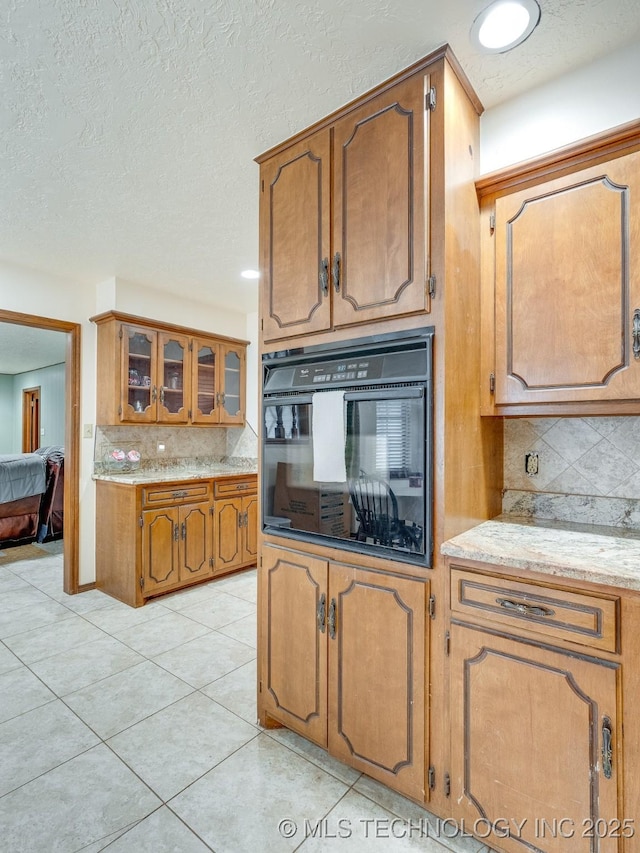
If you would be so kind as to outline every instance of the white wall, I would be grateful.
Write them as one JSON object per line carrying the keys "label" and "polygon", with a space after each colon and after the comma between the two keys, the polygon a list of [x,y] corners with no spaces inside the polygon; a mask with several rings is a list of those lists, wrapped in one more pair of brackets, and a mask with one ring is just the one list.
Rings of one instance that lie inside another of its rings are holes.
{"label": "white wall", "polygon": [[486,174],[515,163],[531,158],[624,123],[640,118],[640,47],[636,44],[574,71],[553,82],[537,88],[517,98],[486,111],[481,118],[481,173]]}

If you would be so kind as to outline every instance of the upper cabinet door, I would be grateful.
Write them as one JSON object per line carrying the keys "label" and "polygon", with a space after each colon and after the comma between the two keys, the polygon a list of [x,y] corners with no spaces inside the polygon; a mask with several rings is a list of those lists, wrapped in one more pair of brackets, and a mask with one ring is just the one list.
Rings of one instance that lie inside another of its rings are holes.
{"label": "upper cabinet door", "polygon": [[334,325],[339,326],[429,310],[427,282],[425,208],[425,123],[428,119],[425,104],[425,78],[420,75],[394,87],[355,110],[335,125],[334,132],[334,167],[335,173],[333,211],[334,237],[331,265],[334,308]]}
{"label": "upper cabinet door", "polygon": [[157,350],[157,333],[147,328],[123,324],[120,328],[121,353],[121,371],[122,383],[118,413],[119,420],[123,422],[155,422],[157,414],[156,358]]}
{"label": "upper cabinet door", "polygon": [[246,349],[242,346],[236,346],[221,344],[219,352],[220,387],[219,420],[221,424],[234,425],[243,425],[245,418],[246,357]]}
{"label": "upper cabinet door", "polygon": [[293,146],[264,164],[261,171],[260,241],[262,250],[263,333],[266,340],[330,329],[330,307],[328,273],[330,258],[330,137],[327,129],[310,138]]}
{"label": "upper cabinet door", "polygon": [[194,424],[219,423],[219,393],[217,379],[217,365],[219,348],[217,342],[210,341],[205,339],[193,338],[192,343],[192,380],[191,403],[191,417]]}
{"label": "upper cabinet door", "polygon": [[495,263],[496,293],[496,404],[629,400],[640,395],[640,151],[497,199],[496,204]]}
{"label": "upper cabinet door", "polygon": [[159,399],[158,414],[158,421],[165,423],[186,423],[189,418],[190,376],[189,351],[189,340],[188,336],[172,333],[161,332],[158,336],[158,395]]}

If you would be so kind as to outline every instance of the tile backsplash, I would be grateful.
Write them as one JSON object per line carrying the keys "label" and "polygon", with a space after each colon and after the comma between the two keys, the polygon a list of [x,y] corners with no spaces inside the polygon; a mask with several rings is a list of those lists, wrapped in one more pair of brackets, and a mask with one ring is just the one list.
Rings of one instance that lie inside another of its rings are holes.
{"label": "tile backsplash", "polygon": [[[560,418],[528,418],[504,419],[504,469],[503,514],[627,528],[640,529],[640,417],[614,417]],[[527,475],[525,457],[529,453],[538,453],[538,475]]]}
{"label": "tile backsplash", "polygon": [[[213,428],[193,428],[162,426],[97,426],[95,434],[94,466],[98,471],[107,453],[116,446],[124,450],[137,449],[141,456],[141,468],[170,466],[185,460],[224,461],[237,458],[257,460],[258,451],[256,434],[250,426],[245,427]],[[165,446],[163,451],[158,450],[159,443]]]}
{"label": "tile backsplash", "polygon": [[[504,488],[535,492],[544,492],[640,499],[640,416],[557,418],[528,418],[504,419]],[[537,451],[539,472],[536,476],[529,476],[525,469],[525,454]]]}

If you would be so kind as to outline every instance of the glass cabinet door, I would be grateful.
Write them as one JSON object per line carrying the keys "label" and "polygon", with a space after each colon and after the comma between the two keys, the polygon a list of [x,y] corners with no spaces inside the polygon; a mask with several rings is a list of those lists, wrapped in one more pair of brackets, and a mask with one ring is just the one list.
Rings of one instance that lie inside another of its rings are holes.
{"label": "glass cabinet door", "polygon": [[156,420],[156,400],[157,396],[156,377],[156,347],[157,333],[152,330],[123,325],[122,330],[122,392],[119,416],[122,421],[147,421],[151,422]]}
{"label": "glass cabinet door", "polygon": [[245,353],[244,348],[221,345],[222,377],[220,402],[221,406],[220,417],[220,422],[228,424],[243,424],[245,417],[244,389],[245,385]]}
{"label": "glass cabinet door", "polygon": [[218,343],[194,338],[192,354],[193,365],[192,408],[192,422],[197,423],[217,423],[219,419],[219,395],[216,385],[216,369],[218,358]]}
{"label": "glass cabinet door", "polygon": [[158,422],[181,423],[186,423],[188,419],[189,374],[188,349],[189,341],[188,337],[176,334],[160,333],[158,343],[159,356],[158,375],[158,396],[159,400],[158,415]]}

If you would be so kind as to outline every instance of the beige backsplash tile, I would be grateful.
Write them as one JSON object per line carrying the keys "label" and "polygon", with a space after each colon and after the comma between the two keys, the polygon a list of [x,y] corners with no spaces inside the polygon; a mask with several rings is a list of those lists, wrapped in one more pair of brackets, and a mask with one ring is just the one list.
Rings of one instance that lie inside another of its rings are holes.
{"label": "beige backsplash tile", "polygon": [[[640,416],[564,418],[526,418],[504,419],[504,482],[503,513],[588,523],[635,527],[640,525]],[[529,477],[525,470],[525,455],[531,452],[539,453],[539,475]]]}

